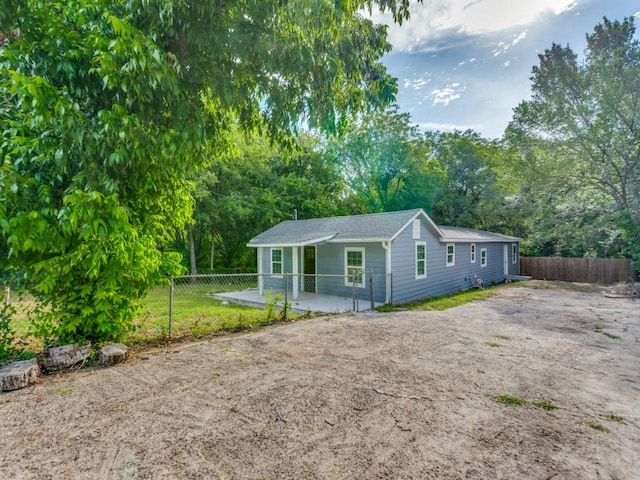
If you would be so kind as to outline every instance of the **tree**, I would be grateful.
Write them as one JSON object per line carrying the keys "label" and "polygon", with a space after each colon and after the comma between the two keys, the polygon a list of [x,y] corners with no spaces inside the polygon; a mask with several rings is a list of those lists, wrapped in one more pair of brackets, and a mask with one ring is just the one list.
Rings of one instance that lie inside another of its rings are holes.
{"label": "tree", "polygon": [[357,211],[359,204],[367,212],[384,212],[419,207],[429,210],[439,188],[438,173],[431,168],[433,164],[426,161],[426,149],[421,135],[416,126],[410,124],[409,114],[399,113],[396,105],[384,111],[374,111],[362,116],[347,128],[343,136],[330,142],[327,151],[338,167],[347,185],[357,199],[353,210]]}
{"label": "tree", "polygon": [[439,164],[444,174],[445,187],[436,200],[433,211],[435,221],[448,225],[484,229],[499,230],[502,222],[498,220],[496,200],[504,198],[498,188],[498,177],[496,171],[496,161],[503,153],[501,148],[497,143],[484,139],[475,132],[468,130],[464,132],[457,131],[452,133],[438,132],[427,135],[431,153],[431,159]]}
{"label": "tree", "polygon": [[378,60],[390,49],[384,28],[360,17],[357,9],[376,5],[392,11],[399,22],[407,16],[408,0],[362,0],[353,2],[247,1],[209,2],[73,0],[7,0],[0,5],[0,155],[2,159],[0,221],[8,254],[7,263],[25,272],[39,305],[38,328],[42,336],[61,341],[118,338],[131,326],[136,300],[178,264],[162,247],[170,244],[175,227],[182,229],[192,216],[191,179],[208,164],[205,151],[218,148],[232,117],[245,129],[261,128],[273,139],[282,141],[303,122],[333,131],[342,127],[348,115],[369,106],[391,101],[397,87]]}
{"label": "tree", "polygon": [[596,25],[593,33],[586,36],[587,44],[584,60],[580,61],[571,48],[554,44],[539,57],[540,63],[532,69],[532,99],[521,103],[517,108],[506,135],[513,144],[519,144],[524,154],[535,149],[552,150],[563,166],[560,172],[565,183],[573,182],[581,189],[598,192],[614,204],[619,228],[623,231],[627,253],[640,262],[640,42],[634,38],[635,28],[633,17],[613,22],[605,18],[603,23]]}

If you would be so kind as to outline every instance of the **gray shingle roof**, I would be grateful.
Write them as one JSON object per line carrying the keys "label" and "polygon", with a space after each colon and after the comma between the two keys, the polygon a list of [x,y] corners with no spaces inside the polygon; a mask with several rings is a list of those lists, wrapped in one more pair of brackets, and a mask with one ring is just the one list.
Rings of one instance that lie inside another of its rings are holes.
{"label": "gray shingle roof", "polygon": [[467,228],[444,226],[438,226],[443,234],[442,241],[457,242],[509,242],[520,241],[519,238],[501,234],[478,230]]}
{"label": "gray shingle roof", "polygon": [[395,212],[333,217],[282,222],[250,240],[248,246],[252,247],[265,246],[294,246],[309,245],[326,241],[336,242],[361,241],[376,241],[391,240],[415,218],[422,215],[433,225],[442,241],[477,242],[515,241],[520,239],[499,234],[464,228],[436,226],[421,208]]}

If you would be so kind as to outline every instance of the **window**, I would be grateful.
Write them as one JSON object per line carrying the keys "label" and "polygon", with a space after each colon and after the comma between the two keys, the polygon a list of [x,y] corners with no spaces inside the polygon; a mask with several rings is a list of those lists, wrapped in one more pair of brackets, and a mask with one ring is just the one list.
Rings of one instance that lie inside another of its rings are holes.
{"label": "window", "polygon": [[419,240],[420,238],[420,220],[418,219],[414,219],[413,222],[413,239],[415,240]]}
{"label": "window", "polygon": [[512,244],[512,263],[515,264],[517,263],[517,244]]}
{"label": "window", "polygon": [[487,265],[487,250],[486,248],[482,248],[480,253],[481,261],[481,267],[486,267]]}
{"label": "window", "polygon": [[474,243],[473,242],[470,246],[470,262],[472,263],[476,263],[476,244]]}
{"label": "window", "polygon": [[446,247],[446,265],[449,266],[454,266],[455,264],[455,245],[453,244],[447,244]]}
{"label": "window", "polygon": [[282,263],[282,249],[271,249],[271,274],[283,274]]}
{"label": "window", "polygon": [[426,242],[416,242],[416,279],[426,278],[427,274],[426,273]]}
{"label": "window", "polygon": [[363,274],[365,267],[365,248],[345,248],[345,285],[353,287],[354,281],[358,287],[364,288],[364,274]]}

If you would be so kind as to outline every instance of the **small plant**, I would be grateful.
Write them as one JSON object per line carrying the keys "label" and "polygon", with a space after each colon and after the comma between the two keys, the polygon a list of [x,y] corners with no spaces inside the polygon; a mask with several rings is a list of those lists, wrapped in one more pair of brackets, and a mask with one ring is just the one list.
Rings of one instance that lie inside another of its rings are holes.
{"label": "small plant", "polygon": [[237,404],[232,404],[230,408],[230,411],[234,413],[236,413],[238,411],[238,407]]}
{"label": "small plant", "polygon": [[499,403],[512,406],[523,406],[527,404],[527,400],[523,398],[512,395],[504,394],[502,395],[489,395],[490,398]]}
{"label": "small plant", "polygon": [[606,415],[607,420],[614,421],[621,424],[626,425],[624,418],[613,413],[610,413]]}
{"label": "small plant", "polygon": [[620,339],[621,337],[611,333],[604,331],[603,330],[602,334],[609,338],[614,339]]}
{"label": "small plant", "polygon": [[58,395],[62,397],[66,396],[72,393],[73,389],[69,386],[63,386],[53,389],[53,393]]}
{"label": "small plant", "polygon": [[510,336],[501,334],[499,335],[494,336],[499,339],[506,340],[510,340],[511,338]]}
{"label": "small plant", "polygon": [[585,424],[585,425],[595,430],[597,430],[606,433],[610,433],[610,430],[603,425],[598,422],[590,420],[582,422]]}
{"label": "small plant", "polygon": [[558,407],[550,402],[548,401],[542,401],[538,402],[532,402],[532,405],[537,406],[535,407],[541,408],[545,410],[550,411],[558,409]]}
{"label": "small plant", "polygon": [[597,325],[594,327],[594,331],[600,333],[598,332],[602,332],[603,327],[599,325]]}
{"label": "small plant", "polygon": [[486,342],[486,345],[491,347],[496,348],[501,347],[502,345],[496,342]]}

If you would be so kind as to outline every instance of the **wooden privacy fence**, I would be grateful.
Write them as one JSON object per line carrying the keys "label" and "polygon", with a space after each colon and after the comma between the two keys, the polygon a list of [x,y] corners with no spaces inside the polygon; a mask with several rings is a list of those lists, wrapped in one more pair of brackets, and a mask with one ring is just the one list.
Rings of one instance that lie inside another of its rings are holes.
{"label": "wooden privacy fence", "polygon": [[557,280],[573,282],[611,284],[613,283],[635,281],[635,272],[631,260],[610,258],[573,258],[551,257],[520,257],[520,270],[522,275],[530,276],[534,279],[547,280]]}

